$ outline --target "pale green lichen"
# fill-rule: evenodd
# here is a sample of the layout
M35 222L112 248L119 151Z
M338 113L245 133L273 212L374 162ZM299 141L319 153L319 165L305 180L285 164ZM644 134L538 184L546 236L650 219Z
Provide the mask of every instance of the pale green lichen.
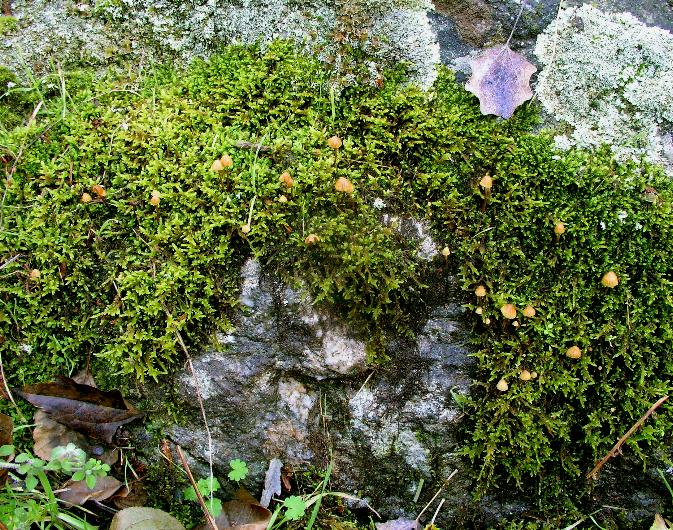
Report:
M610 144L619 160L638 159L643 156L654 162L665 162L665 141L662 132L673 125L673 35L663 29L647 26L628 13L607 14L589 5L562 10L557 19L538 38L535 53L545 66L538 80L537 94L546 110L562 123L568 126L568 135L556 137L560 148L576 145L582 147L594 147L604 144Z

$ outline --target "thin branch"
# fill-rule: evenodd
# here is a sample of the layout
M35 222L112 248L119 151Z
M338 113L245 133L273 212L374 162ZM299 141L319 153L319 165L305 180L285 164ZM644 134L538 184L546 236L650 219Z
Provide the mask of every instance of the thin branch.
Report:
M4 392L13 405L16 409L20 417L25 421L25 417L21 410L16 403L13 397L6 380L4 370L4 366L1 351L0 354L0 378L2 379L2 383L4 388Z
M193 476L193 475L180 446L178 444L177 449L179 457L191 483L206 518L208 524L212 530L219 530L211 513L209 512L203 497Z
M449 481L453 478L458 471L458 469L455 469L441 486L436 493L432 498L425 506L418 515L415 520L418 522L423 514L431 505L441 492Z
M655 404L653 404L647 412L629 429L625 435L621 437L609 452L599 461L597 463L590 473L585 476L589 479L598 479L598 474L602 467L612 458L621 452L621 447L634 432L643 425L646 420L652 415L655 410L670 397L667 395L658 400Z
M214 476L213 469L213 446L212 437L207 418L198 380L195 373L191 356L187 348L179 331L176 329L175 331L177 339L187 358L188 366L189 366L195 389L196 394L203 420L208 442L208 454L210 489L210 499L212 505L213 493L213 488L212 488ZM167 314L171 315L166 311Z
M2 0L2 11L4 16L12 16L12 12L10 4L10 0Z

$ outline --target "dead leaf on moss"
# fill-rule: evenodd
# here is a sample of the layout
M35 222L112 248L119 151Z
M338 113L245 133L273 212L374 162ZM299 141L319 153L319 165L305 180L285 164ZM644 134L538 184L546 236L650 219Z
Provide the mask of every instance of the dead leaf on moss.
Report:
M35 455L42 459L49 460L54 448L60 446L65 446L71 443L89 453L87 440L83 435L53 420L43 410L37 410L34 416L35 427L33 433L34 446L33 451Z
M272 514L269 510L262 506L244 489L239 489L236 494L233 500L223 503L222 508L222 513L215 520L218 530L265 530L271 518ZM208 525L199 526L197 530L209 530Z
M124 486L112 497L112 501L118 509L123 509L131 507L140 507L146 504L148 500L148 496L144 487L140 481L136 481L129 484L129 486Z
M472 74L465 87L479 98L481 114L494 114L507 119L511 117L518 106L532 98L533 93L530 87L530 78L538 69L521 55L511 50L508 46L504 45L487 49L481 55L470 62Z
M110 530L185 530L184 526L176 519L164 511L156 509L143 507L131 507L120 511L115 515L110 526Z
M0 446L13 444L13 423L12 418L4 414L0 413ZM0 486L4 485L8 473L8 469L0 469ZM12 455L8 456L7 461L12 460Z
M115 478L110 476L104 476L97 479L94 488L88 488L85 480L77 481L69 481L65 486L63 490L58 493L58 498L70 505L82 505L89 500L103 501L108 499L118 492L123 486L121 482Z
M117 391L104 392L88 385L79 384L70 378L58 377L54 383L44 383L27 386L16 392L22 397L35 406L43 410L54 420L92 438L104 441L109 444L113 444L113 439L119 427L142 416L140 412L127 406L121 394Z

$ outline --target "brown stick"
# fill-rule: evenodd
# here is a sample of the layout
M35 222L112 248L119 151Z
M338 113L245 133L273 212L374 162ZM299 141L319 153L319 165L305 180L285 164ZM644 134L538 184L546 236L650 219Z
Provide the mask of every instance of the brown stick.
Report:
M212 530L218 530L217 526L213 517L207 508L206 504L202 495L193 476L190 468L179 444L177 447L177 451L183 466L194 489L195 493L204 513L208 524Z
M657 408L667 400L669 396L667 395L658 400L655 404L653 404L645 414L629 429L625 435L621 437L605 457L598 461L592 471L586 475L587 479L598 479L598 474L602 467L612 458L621 452L621 447L625 442L637 429L641 427Z
M12 13L10 4L10 0L3 0L2 3L2 7L3 15L6 16L12 16Z

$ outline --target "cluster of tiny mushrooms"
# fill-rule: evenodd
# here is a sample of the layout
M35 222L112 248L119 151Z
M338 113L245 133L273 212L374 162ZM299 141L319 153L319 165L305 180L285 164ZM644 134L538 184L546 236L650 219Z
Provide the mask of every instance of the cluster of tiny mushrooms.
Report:
M515 305L510 303L506 303L499 308L504 318L512 321L512 325L516 328L521 325L517 319L518 310ZM619 283L619 279L617 275L614 271L608 271L603 276L600 283L607 288L615 288ZM484 190L484 207L490 195L490 192L493 185L493 180L491 176L487 174L479 182L480 187ZM582 358L582 351L577 345L573 345L566 350L565 355L571 359L576 360ZM537 378L538 374L534 371L530 371L524 368L519 372L519 379L525 382ZM560 221L555 221L554 230L557 240L566 232L566 227L564 223ZM530 320L536 316L536 309L529 303L522 311L522 315ZM486 298L487 292L485 285L478 285L474 292L481 304L481 299ZM500 392L506 392L509 388L507 380L503 377L497 382L496 387ZM483 307L478 305L475 312L480 316L483 312ZM486 317L483 321L486 326L490 324L490 318Z
M520 326L517 316L518 310L514 304L506 303L499 308L505 319L512 321L512 325L516 328ZM210 169L217 173L233 167L233 160L228 154L224 154L213 162ZM354 192L354 185L350 180L344 177L339 177L335 183L335 191L342 193L350 194ZM493 184L493 178L487 173L479 180L479 186L484 190L484 200L483 207L486 206ZM615 288L619 283L619 279L615 271L607 271L600 281L605 288ZM279 178L280 183L289 191L294 185L294 180L288 171L284 171ZM581 359L582 351L576 344L566 350L565 355L569 358L574 360ZM336 151L342 147L342 139L335 135L326 140L328 147ZM91 190L99 202L105 199L106 191L102 185L94 185ZM519 379L524 382L537 378L538 372L521 369ZM529 303L521 312L524 317L531 319L536 316L536 309ZM557 221L554 226L554 233L558 239L565 233L566 227L563 222ZM159 190L152 190L149 201L151 205L157 207L160 202L161 196ZM478 285L474 292L480 302L486 297L487 291L485 285ZM310 233L303 241L308 245L315 245L321 240L317 234ZM506 392L509 388L506 378L501 378L496 385L497 391ZM81 202L86 204L94 201L93 195L85 192L81 197ZM30 279L35 281L40 278L40 272L37 268L30 271ZM251 227L249 222L241 226L240 230L244 234L250 233ZM440 253L447 259L451 252L448 247L444 247ZM288 202L287 196L283 194L277 200L282 203ZM484 308L480 305L476 309L476 314L481 315ZM490 324L490 318L486 317L483 321L486 326Z

